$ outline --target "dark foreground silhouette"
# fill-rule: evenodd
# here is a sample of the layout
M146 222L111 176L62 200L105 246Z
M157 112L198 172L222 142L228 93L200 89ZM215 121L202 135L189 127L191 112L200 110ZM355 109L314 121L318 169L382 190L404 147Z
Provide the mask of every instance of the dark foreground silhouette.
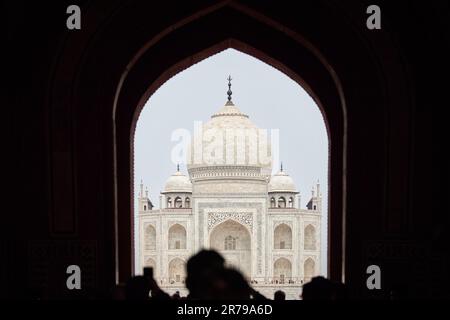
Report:
M267 298L252 288L242 274L238 271L232 268L226 267L224 258L217 252L212 250L202 250L188 260L186 267L187 274L186 281L186 287L189 292L188 297L183 297L177 292L171 296L162 290L158 285L154 278L150 276L135 276L130 279L125 286L116 286L111 295L111 299L142 300L166 300L177 299L200 300L269 300ZM303 300L343 300L347 298L346 291L343 284L336 284L329 280L323 277L314 277L312 281L304 285L302 296ZM279 301L284 301L286 296L285 292L279 290L274 293L274 300Z

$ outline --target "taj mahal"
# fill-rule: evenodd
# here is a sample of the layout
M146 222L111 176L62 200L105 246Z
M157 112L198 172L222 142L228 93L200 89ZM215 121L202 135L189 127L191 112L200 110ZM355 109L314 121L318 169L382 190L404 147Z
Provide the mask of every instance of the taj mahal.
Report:
M190 256L203 248L213 248L223 255L227 264L240 270L255 289L271 298L276 290L284 290L287 299L298 299L302 285L320 273L320 252L322 200L319 182L313 189L305 208L300 208L301 197L292 178L281 165L277 173L272 174L271 145L266 136L231 100L231 78L229 78L228 100L202 127L194 136L187 153L187 175L180 171L179 166L168 179L159 196L159 210L155 208L141 181L138 197L138 267L151 266L154 271L154 277L167 293L178 291L183 295L188 294L184 284L185 276L185 265Z

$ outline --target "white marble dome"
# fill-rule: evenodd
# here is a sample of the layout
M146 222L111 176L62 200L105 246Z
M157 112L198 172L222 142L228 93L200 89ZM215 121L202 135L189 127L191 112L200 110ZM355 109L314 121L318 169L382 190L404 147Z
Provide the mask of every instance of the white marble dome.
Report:
M295 184L292 178L285 172L281 170L278 173L272 176L269 182L268 189L269 192L297 192L296 189Z
M267 129L263 134L254 123L250 120L248 116L242 112L229 100L224 106L211 116L211 119L203 124L201 134L194 135L193 140L194 143L190 146L188 156L188 169L197 168L218 166L225 167L235 166L246 167L261 168L261 174L265 174L269 175L271 170L271 160L270 133ZM198 154L201 154L201 160Z
M185 175L179 171L177 170L175 173L170 176L166 182L163 193L178 192L192 192L192 184L189 178Z

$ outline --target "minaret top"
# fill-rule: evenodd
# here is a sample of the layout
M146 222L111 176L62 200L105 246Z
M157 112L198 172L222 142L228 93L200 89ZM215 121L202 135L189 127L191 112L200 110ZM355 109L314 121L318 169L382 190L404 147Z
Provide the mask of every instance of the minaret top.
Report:
M231 99L232 94L231 87L231 81L232 79L230 75L229 76L227 79L228 81L228 89L227 93L228 97L228 101L227 101L226 105L233 105L232 98Z
M317 193L317 197L320 197L321 195L320 191L320 187L319 178L317 181L316 187Z

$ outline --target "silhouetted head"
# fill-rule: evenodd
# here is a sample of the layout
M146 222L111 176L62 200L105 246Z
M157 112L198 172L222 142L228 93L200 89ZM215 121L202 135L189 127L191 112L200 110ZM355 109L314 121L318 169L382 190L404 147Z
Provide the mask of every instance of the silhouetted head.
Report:
M187 274L195 274L201 272L201 270L218 269L223 269L225 260L217 251L211 250L201 250L190 258L187 263Z
M131 278L130 278L126 284L125 291L125 295L127 300L145 300L149 299L150 286L148 280L143 276L135 276Z
M303 290L302 294L303 300L333 300L335 293L335 287L333 283L329 280L321 276L317 276L319 277L314 277L311 281L303 286Z
M216 288L212 287L214 283L217 283L217 279L224 268L224 258L217 252L213 250L202 250L190 258L187 263L186 270L187 268L186 286L189 291L189 298L196 299L214 299Z
M277 301L281 301L286 299L285 291L284 293L282 290L279 290L274 293L274 300Z

